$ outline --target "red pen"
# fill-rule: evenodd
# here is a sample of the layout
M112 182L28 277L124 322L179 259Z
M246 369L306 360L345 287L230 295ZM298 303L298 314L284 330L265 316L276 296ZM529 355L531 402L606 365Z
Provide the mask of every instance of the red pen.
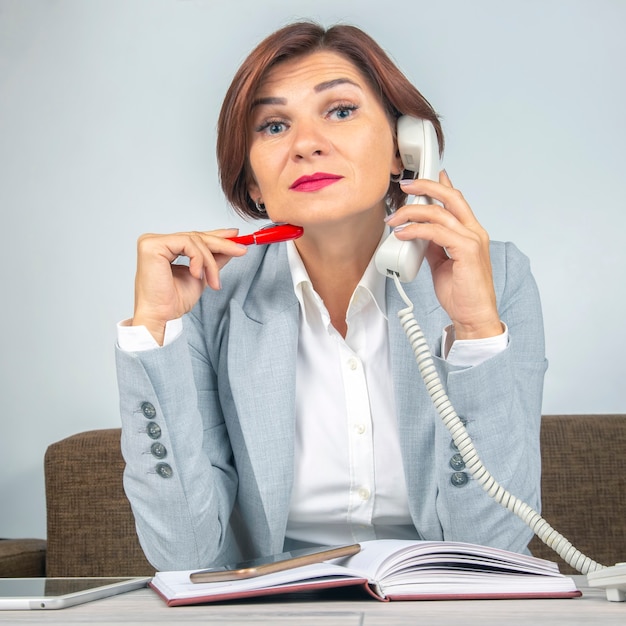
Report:
M251 234L227 238L230 240L245 245L259 245L270 244L299 238L303 233L303 228L299 226L295 226L290 224L271 224Z

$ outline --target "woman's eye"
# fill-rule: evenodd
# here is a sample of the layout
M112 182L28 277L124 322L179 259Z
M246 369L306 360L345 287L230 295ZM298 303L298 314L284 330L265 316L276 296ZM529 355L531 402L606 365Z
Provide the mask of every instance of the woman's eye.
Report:
M341 105L331 109L329 112L330 116L340 120L343 120L351 117L358 107L355 105Z
M257 132L264 133L270 135L276 135L281 133L286 129L286 125L283 121L271 120L265 122L261 124L257 127Z

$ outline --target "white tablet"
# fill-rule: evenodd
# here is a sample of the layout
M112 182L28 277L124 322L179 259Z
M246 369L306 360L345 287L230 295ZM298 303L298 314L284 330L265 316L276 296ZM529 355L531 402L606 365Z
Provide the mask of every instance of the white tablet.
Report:
M60 609L145 587L152 577L112 578L97 577L95 578L0 578L0 610Z

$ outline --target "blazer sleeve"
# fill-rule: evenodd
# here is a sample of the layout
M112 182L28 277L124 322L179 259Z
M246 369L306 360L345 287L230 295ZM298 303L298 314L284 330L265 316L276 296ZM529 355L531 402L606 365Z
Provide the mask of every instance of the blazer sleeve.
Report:
M216 561L231 561L238 557L229 524L237 487L237 476L233 464L231 447L218 397L216 375L206 355L190 346L201 346L203 342L189 337L194 333L193 325L185 323L185 332L172 343L162 348L140 352L125 352L116 348L116 360L122 422L122 451L125 461L124 486L135 517L138 536L147 558L157 570L202 568Z
M164 347L140 352L125 352L117 348L117 369L122 421L122 450L126 463L124 486L134 513L139 539L149 561L159 570L203 568L280 551L283 544L290 494L289 472L293 465L291 428L295 403L295 373L290 360L296 356L298 305L293 289L284 245L255 247L236 263L229 263L222 271L222 289L215 291L207 288L193 310L183 317L183 334Z
M536 510L540 510L540 482L541 478L540 431L543 385L547 362L545 356L544 333L539 293L530 269L529 261L513 244L493 243L491 251L499 313L509 330L509 343L506 349L478 366L457 368L436 357L437 364L452 404L463 421L484 465L502 486ZM436 507L444 539L466 541L499 547L525 553L533 533L518 517L494 501L468 473L455 454L451 437L442 421L438 418L435 439L435 461L439 465Z

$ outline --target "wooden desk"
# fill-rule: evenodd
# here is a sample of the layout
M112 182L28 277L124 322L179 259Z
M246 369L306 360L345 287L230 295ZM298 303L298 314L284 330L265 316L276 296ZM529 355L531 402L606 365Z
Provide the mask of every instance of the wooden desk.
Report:
M225 626L252 626L260 624L307 626L311 624L326 626L384 626L453 624L463 626L515 625L520 624L536 626L560 624L570 626L580 624L625 625L626 621L626 603L607 602L604 591L586 587L584 576L574 576L583 594L582 598L561 600L440 601L383 603L372 600L331 596L321 600L312 595L300 596L288 599L267 599L216 605L191 606L170 608L150 589L144 589L62 610L38 611L0 611L0 623L15 624L111 625L204 623Z

